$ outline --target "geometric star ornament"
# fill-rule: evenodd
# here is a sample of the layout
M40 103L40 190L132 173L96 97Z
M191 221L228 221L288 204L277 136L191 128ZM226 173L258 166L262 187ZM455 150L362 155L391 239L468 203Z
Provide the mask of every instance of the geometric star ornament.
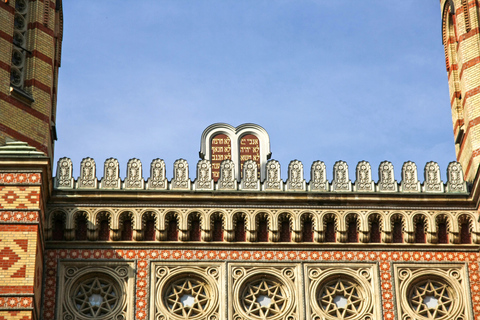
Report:
M324 284L317 296L318 301L324 312L334 317L341 319L348 319L357 315L361 307L364 300L359 289L359 285L357 283L346 278L338 278Z
M264 319L276 316L282 313L286 306L286 302L287 298L285 293L283 290L283 285L278 281L272 277L273 278L267 277L263 278L257 279L246 284L243 291L241 300L243 305L243 309L248 315L252 315Z
M417 283L411 288L410 295L410 304L412 308L417 314L429 319L436 319L448 315L453 303L453 298L449 293L449 286L445 283L429 279Z
M94 318L97 317L107 315L116 307L119 300L119 293L112 282L105 278L95 277L84 280L79 283L73 292L74 296L72 297L77 310L81 314L85 316Z
M170 312L186 319L202 314L205 310L210 299L207 288L207 284L199 279L191 277L184 278L181 278L171 283L164 295L165 302Z

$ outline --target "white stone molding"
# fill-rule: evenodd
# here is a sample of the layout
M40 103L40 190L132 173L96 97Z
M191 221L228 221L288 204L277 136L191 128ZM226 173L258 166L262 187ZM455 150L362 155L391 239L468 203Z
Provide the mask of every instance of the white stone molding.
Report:
M400 187L400 191L403 192L421 192L421 188L419 180L418 182L417 168L416 164L413 162L409 161L404 163L402 167L402 179Z
M166 177L166 171L164 159L160 159L156 158L151 162L150 171L150 177L147 182L146 189L151 190L168 190L168 181Z
M142 170L142 164L140 160L135 158L128 160L127 167L127 175L124 182L123 187L125 189L144 189L144 182Z
M212 177L212 169L210 161L206 160L200 160L197 164L197 177L194 182L194 190L213 190L214 188L214 181Z
M398 184L395 178L394 172L394 168L392 163L388 161L384 161L380 163L378 171L379 180L377 186L377 190L381 192L398 192Z
M467 192L467 186L465 181L464 180L464 176L462 167L460 163L458 162L450 162L447 168L447 179L446 192L451 192L455 193L460 192Z
M306 191L306 182L304 178L304 173L303 166L302 162L301 162L297 160L294 160L290 162L288 169L288 178L286 182L285 190L288 191Z
M235 177L235 165L233 161L231 160L225 160L221 163L220 168L220 176L218 181L217 182L217 190L237 190L237 181Z
M74 185L73 170L73 166L72 162L70 158L65 157L58 160L55 180L55 188L62 189L73 189Z
M267 162L266 169L266 178L262 184L263 190L268 191L283 191L284 187L284 183L282 179L281 178L281 172L280 163L275 160L271 160Z
M342 161L337 161L334 166L333 175L332 187L332 191L338 192L342 192L346 191L348 192L352 191L352 184L350 178L349 180L349 175L348 166L346 162Z
M98 186L98 181L96 175L96 164L94 159L88 157L81 160L80 171L80 175L78 179L77 178L77 183L76 187L79 189L96 189Z
M357 164L356 171L356 180L353 187L354 191L361 192L374 192L375 190L375 184L372 179L371 165L366 161L361 161Z
M173 180L172 178L170 186L172 191L173 190L190 190L191 188L191 181L189 177L189 171L188 162L183 159L179 159L174 162Z
M326 174L326 167L324 161L316 161L312 163L310 174L311 174L310 182L308 183L307 190L317 192L328 192L330 188L329 182L328 182Z
M243 169L243 177L241 181L240 188L240 190L247 191L260 191L260 182L258 178L258 170L257 163L252 160L248 160L244 162Z
M440 169L438 163L431 161L433 162L429 162L425 165L424 172L424 176L423 191L427 192L444 193L444 185L441 179Z
M110 158L105 161L104 166L104 175L102 179L101 178L100 187L102 189L120 189L121 185L121 180L119 176L119 164L117 159L113 158Z
M265 129L256 124L248 123L240 125L236 128L226 123L217 123L211 125L204 130L201 138L200 155L201 159L211 160L211 142L213 137L219 134L225 134L231 139L231 153L233 162L235 166L236 178L239 182L241 178L240 163L240 141L243 136L250 134L254 135L259 139L260 155L260 180L263 181L266 175L265 168L267 161L271 156L269 136Z

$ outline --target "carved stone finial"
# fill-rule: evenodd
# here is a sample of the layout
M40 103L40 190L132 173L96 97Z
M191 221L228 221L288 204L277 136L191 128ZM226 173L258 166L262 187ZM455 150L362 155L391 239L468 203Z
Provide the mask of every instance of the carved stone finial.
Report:
M104 166L104 175L102 179L101 178L100 188L103 189L120 189L121 185L121 180L119 176L119 164L117 159L113 158L110 158L105 161Z
M425 167L424 172L424 178L425 178L423 187L423 191L428 192L444 192L444 185L442 179L441 181L440 169L438 163L434 162L428 162Z
M258 178L258 167L256 162L252 160L248 160L244 162L243 167L243 177L241 183L241 190L252 191L259 191L260 189L260 182Z
M326 167L323 161L316 161L312 163L311 170L311 178L309 183L308 184L308 191L329 191L330 187L328 180L327 182L326 171Z
M65 157L60 159L59 158L57 165L57 170L55 180L55 188L62 189L72 189L74 186L74 179L72 175L73 173L73 166L72 162L70 158Z
M82 189L96 189L98 182L96 175L96 164L94 159L87 157L82 160L80 167L80 175L77 181L77 188Z
M124 182L124 188L127 189L144 189L144 182L142 170L142 165L140 160L138 159L133 158L128 161L127 166L127 174L126 178Z
M264 182L263 183L263 190L268 191L283 191L283 181L281 178L280 163L275 160L271 160L267 162L266 167L266 178Z
M419 192L421 191L420 186L420 182L418 181L417 168L415 163L410 161L406 162L405 162L402 168L402 172L401 191L404 192Z
M384 161L380 163L378 171L379 180L377 186L377 190L381 192L398 192L398 184L395 179L394 168L392 163L388 161Z
M375 184L372 179L372 175L371 168L370 164L366 161L361 161L357 164L356 171L356 179L354 187L354 190L360 192L371 192L375 191Z
M188 162L183 159L179 159L174 162L174 169L173 178L171 182L171 188L172 190L181 189L186 189L190 190L191 186L191 181L189 178L189 171Z
M224 160L220 165L220 175L219 179L217 183L217 189L220 190L237 190L237 182L235 178L235 165L233 161L229 159L228 160Z
M197 190L213 190L214 186L214 182L212 176L212 168L211 164L209 160L200 160L197 164L197 177L194 183L194 188Z
M294 160L290 162L288 170L288 178L286 182L286 191L305 191L306 189L306 182L304 178L304 174L303 165L300 161L296 160Z
M458 162L450 162L447 168L447 182L446 191L449 192L467 192L467 188L466 183L464 180L464 176L462 167L460 163Z
M146 188L150 190L166 190L168 187L168 181L166 177L166 171L164 159L160 159L156 158L151 162L150 171L150 177L147 182Z
M352 184L349 178L348 166L346 162L342 161L337 161L334 166L334 169L333 174L334 178L332 182L332 191L352 191Z

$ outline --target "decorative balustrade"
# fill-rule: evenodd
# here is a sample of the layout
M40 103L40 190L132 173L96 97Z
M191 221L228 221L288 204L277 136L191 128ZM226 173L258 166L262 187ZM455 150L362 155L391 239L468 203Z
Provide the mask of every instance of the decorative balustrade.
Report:
M182 159L175 161L172 181L167 181L165 163L162 159L152 160L150 167L150 177L144 182L142 170L142 163L137 159L132 159L128 161L125 180L121 180L119 162L113 158L107 159L104 164L104 175L98 182L96 175L96 165L94 160L90 158L83 159L80 166L80 175L76 181L73 176L73 164L69 158L61 158L58 162L55 180L55 189L69 190L78 189L135 190L209 191L238 191L261 192L317 192L368 193L372 192L389 193L467 193L467 186L464 180L462 166L457 162L451 162L447 168L447 183L442 182L439 165L435 162L428 162L424 169L424 183L419 182L416 164L410 161L403 163L401 175L402 179L399 184L395 179L393 164L387 161L382 162L378 169L378 182L372 181L372 167L367 161L360 161L356 167L355 183L350 180L347 162L337 161L333 168L333 179L330 183L327 179L326 165L321 161L315 161L311 166L309 183L304 178L304 166L300 161L296 160L291 161L288 168L288 179L284 182L281 177L280 163L274 160L267 161L265 168L266 176L262 182L258 177L259 169L254 161L246 161L243 167L242 179L237 182L234 162L230 160L223 161L220 166L220 177L216 183L212 177L212 167L209 160L200 160L197 165L196 178L192 183L189 177L189 166L186 160Z

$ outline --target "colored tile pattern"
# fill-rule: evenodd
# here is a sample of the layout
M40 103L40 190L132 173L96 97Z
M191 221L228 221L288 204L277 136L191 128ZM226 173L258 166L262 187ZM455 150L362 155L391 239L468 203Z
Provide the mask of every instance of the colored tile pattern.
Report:
M3 211L5 212L0 212L0 223L5 222L12 222L33 223L38 223L39 221L39 216L38 212L32 211Z
M148 315L147 301L146 297L149 290L149 268L150 260L167 260L198 261L202 260L229 261L255 261L264 262L269 261L302 262L330 262L334 261L347 262L356 262L360 261L379 262L383 315L384 319L389 320L395 319L394 309L393 272L392 262L460 262L468 264L475 320L480 320L480 292L479 253L435 252L406 252L394 251L390 252L374 251L287 251L219 250L124 250L102 249L75 249L69 250L62 249L58 250L48 250L46 254L46 282L44 320L54 320L57 267L58 259L114 259L137 260L136 309L136 315L135 319L140 320L147 319Z
M12 308L16 309L21 308L32 308L33 306L33 298L31 297L0 297L0 308L4 309L8 308Z
M0 184L41 184L41 174L39 173L0 173Z

